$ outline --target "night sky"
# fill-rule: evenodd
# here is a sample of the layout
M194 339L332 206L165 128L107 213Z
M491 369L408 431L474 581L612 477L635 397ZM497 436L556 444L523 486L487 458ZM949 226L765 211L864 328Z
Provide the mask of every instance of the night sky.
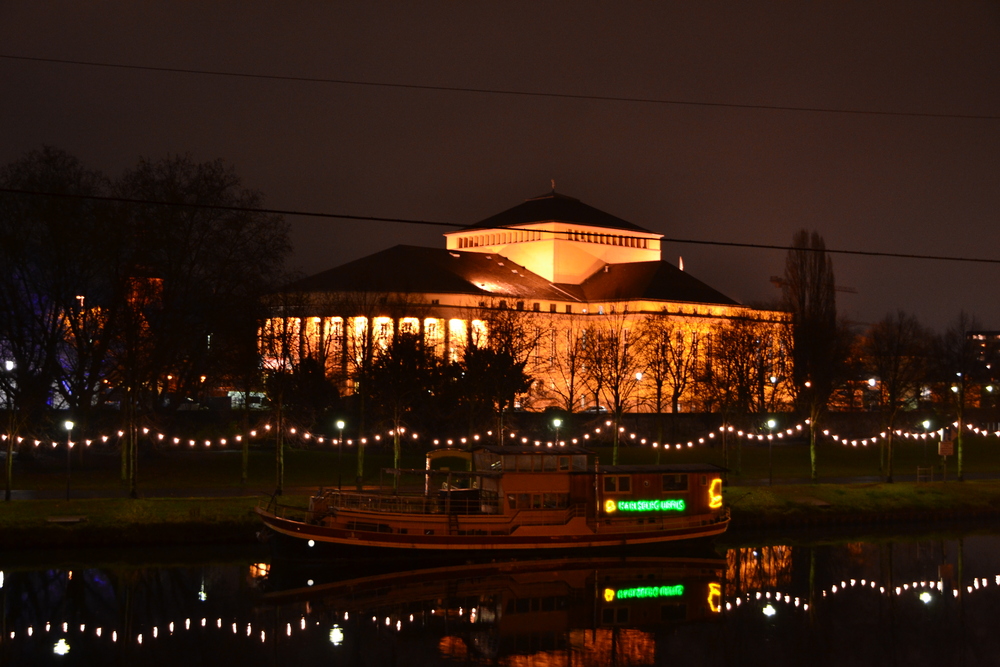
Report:
M557 191L672 238L786 245L800 227L820 232L830 248L1000 259L1000 4L993 2L850 2L462 3L260 3L240 2L0 2L0 55L383 83L762 106L991 117L922 117L488 94L117 69L0 58L0 164L48 143L66 150L113 176L143 158L188 152L198 159L225 158L273 208L472 223L548 191L554 178ZM833 257L838 284L858 291L838 295L840 314L862 324L901 308L940 330L963 309L999 329L1000 265L841 256ZM295 250L290 269L313 273L400 243L443 247L442 228L290 217ZM738 301L757 302L780 296L768 277L782 273L785 252L669 243L663 256Z

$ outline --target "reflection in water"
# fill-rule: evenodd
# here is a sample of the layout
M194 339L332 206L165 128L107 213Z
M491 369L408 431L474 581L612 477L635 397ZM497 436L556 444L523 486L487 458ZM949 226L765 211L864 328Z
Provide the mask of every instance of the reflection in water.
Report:
M804 546L764 546L729 550L724 558L567 559L451 565L366 561L307 567L252 558L185 566L104 566L100 567L16 566L0 559L1 665L137 664L148 665L283 665L297 662L342 665L475 664L521 666L652 665L898 665L908 664L991 665L1000 651L1000 635L992 626L1000 596L1000 537L970 536L961 539Z
M617 559L596 558L489 563L391 573L269 593L263 597L284 615L299 614L322 627L336 627L346 639L348 653L378 653L388 638L390 649L383 659L394 660L403 646L410 656L421 642L433 641L439 657L464 662L506 665L581 665L596 664L645 665L656 664L656 634L682 623L707 621L721 612L721 585L725 562L721 559L638 558Z

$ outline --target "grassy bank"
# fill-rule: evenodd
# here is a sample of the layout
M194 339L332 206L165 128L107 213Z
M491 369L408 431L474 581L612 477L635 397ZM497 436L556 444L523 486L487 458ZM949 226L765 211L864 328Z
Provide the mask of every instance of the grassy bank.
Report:
M150 498L134 500L123 498L64 500L37 500L17 501L0 504L0 549L69 546L147 546L174 544L222 544L252 541L260 525L252 510L257 501L251 497L229 498Z
M824 525L850 523L930 522L962 517L1000 516L1000 480L965 481L964 482L836 484L756 486L730 486L724 492L732 513L732 527L740 530L766 527Z

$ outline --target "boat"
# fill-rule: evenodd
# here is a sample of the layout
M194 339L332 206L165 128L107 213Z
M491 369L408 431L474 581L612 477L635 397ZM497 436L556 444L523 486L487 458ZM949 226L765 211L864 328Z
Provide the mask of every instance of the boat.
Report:
M619 548L712 537L726 531L730 518L722 496L722 467L708 464L600 465L594 453L581 447L481 446L469 450L441 449L428 452L423 470L386 469L393 483L369 490L319 489L305 508L282 505L277 496L260 502L255 509L272 536L310 549L327 545L375 549L387 552L441 551L491 554L542 550Z

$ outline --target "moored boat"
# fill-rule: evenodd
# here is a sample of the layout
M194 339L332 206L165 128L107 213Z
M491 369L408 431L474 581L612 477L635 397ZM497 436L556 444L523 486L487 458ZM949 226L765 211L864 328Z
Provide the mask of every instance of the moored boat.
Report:
M730 515L722 500L722 468L706 464L628 465L599 465L593 452L579 447L482 446L470 451L445 449L428 452L425 470L389 470L395 481L391 488L361 492L321 488L305 508L281 506L274 497L255 509L267 527L276 534L308 546L335 545L393 550L426 550L496 552L624 547L709 537L726 531ZM447 459L457 460L463 469L434 467ZM406 484L416 476L423 479L420 485Z

